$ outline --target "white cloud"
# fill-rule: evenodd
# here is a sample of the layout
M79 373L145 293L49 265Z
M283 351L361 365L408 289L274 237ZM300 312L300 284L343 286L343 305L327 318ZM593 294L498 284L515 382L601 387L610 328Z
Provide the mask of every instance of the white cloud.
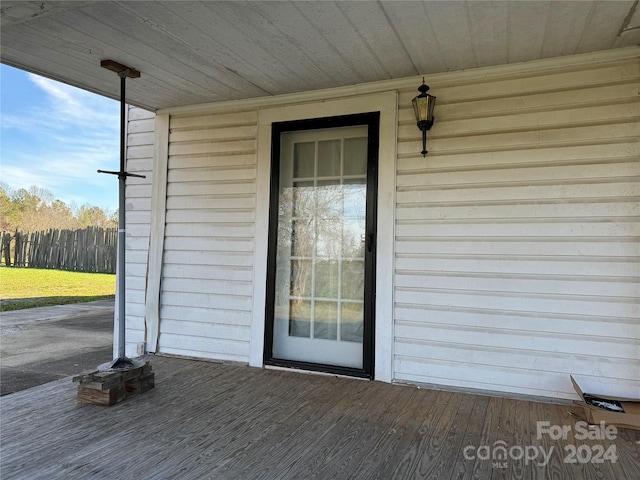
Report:
M3 162L1 173L3 181L15 189L23 188L27 189L34 185L45 188L53 193L54 197L67 203L74 201L79 204L88 203L92 205L114 207L117 203L117 181L113 176L96 173L98 169L117 170L118 159L108 152L94 152L80 149L54 153L42 158L29 154L20 155L14 158L12 163ZM117 145L115 145L113 150L117 150Z
M118 104L114 101L83 90L42 77L32 74L28 74L28 79L47 94L52 110L48 111L47 117L54 117L67 123L87 125L87 123L101 125L107 128L119 128L119 111Z
M97 174L97 169L115 170L119 169L119 104L115 101L44 78L28 74L29 81L46 94L46 103L20 112L3 112L2 119L3 136L11 135L13 142L3 142L2 181L14 189L25 188L35 185L50 190L56 198L65 201L113 208L117 203L117 181L113 176Z

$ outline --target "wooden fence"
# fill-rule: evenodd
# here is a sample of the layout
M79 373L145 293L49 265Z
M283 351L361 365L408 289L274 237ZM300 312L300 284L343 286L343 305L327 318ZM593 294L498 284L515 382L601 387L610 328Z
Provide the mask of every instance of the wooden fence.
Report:
M3 264L7 266L13 266L102 273L115 273L117 252L117 228L104 229L99 227L89 227L81 230L62 230L52 229L44 231L25 233L17 231L13 234L6 232L0 232L1 259Z

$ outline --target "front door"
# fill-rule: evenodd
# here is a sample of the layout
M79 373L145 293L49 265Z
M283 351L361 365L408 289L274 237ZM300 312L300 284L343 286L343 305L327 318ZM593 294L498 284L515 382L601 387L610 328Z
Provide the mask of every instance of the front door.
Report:
M273 124L273 137L271 226L268 280L267 330L265 344L265 363L361 376L371 378L373 370L373 345L376 185L379 114L363 114L350 116Z

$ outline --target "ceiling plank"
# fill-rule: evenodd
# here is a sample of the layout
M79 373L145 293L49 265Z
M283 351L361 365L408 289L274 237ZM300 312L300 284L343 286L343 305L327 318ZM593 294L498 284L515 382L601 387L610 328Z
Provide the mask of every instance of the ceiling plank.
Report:
M163 28L167 29L170 35L175 36L204 58L223 69L233 72L264 95L278 93L278 88L282 88L283 83L269 74L275 60L266 49L246 40L246 35L221 14L208 8L205 2L163 2L158 5L152 4L134 5L138 13L151 17L155 15L155 11L160 8L165 10ZM282 70L278 70L281 76L286 75L285 65Z
M93 29L99 29L101 24L109 25L120 34L121 38L127 38L129 47L137 52L144 50L149 54L139 55L142 61L141 68L152 61L154 66L160 69L173 69L173 72L189 80L189 88L194 89L199 87L210 92L210 101L215 101L221 98L242 98L246 96L257 96L265 94L232 71L202 55L201 51L195 50L180 37L180 31L175 32L167 28L169 20L174 18L164 8L155 8L150 15L145 9L152 6L152 2L119 2L115 4L106 2L95 6L88 15L93 19ZM185 22L180 28L188 29L189 25ZM112 41L115 36L111 33L108 37Z
M476 66L480 67L504 64L508 63L508 23L509 13L508 2L498 1L476 2L470 1L466 3L469 13L470 32L476 59Z
M68 72L72 79L77 72L89 69L98 71L100 61L106 58L117 58L121 63L125 63L140 70L142 61L139 56L135 56L117 46L112 46L98 40L89 33L84 33L78 28L70 28L59 18L54 21L40 22L34 25L28 32L28 40L32 45L32 51L45 50L51 50L46 57L55 62L63 61L63 57L67 57L76 64L75 70ZM154 90L160 87L167 90L168 97L174 92L177 98L184 89L185 82L184 77L178 74L172 75L170 69L166 72L147 63L143 69L142 79L136 82L149 89ZM195 99L210 98L212 94L210 90L191 88ZM75 19L70 19L70 25L75 25ZM174 67L179 73L179 65ZM113 92L117 97L117 88ZM62 49L65 55L59 54Z
M384 78L388 78L388 73L380 59L372 52L370 47L362 36L353 27L348 18L344 15L335 2L315 2L302 2L295 4L302 13L324 37L334 51L340 52L341 56L347 59L355 73L354 80L366 82Z
M581 37L586 34L590 34L586 30L587 24L594 6L594 2L553 2L551 8L542 49L542 57L546 58L572 54L576 53Z
M472 44L468 13L465 2L427 2L425 6L430 25L436 37L441 50L444 54L446 70L458 70L477 66L478 61Z
M622 25L634 2L631 0L624 1L596 2L592 9L591 14L577 49L578 53L593 51L594 49L611 48L616 46L617 35ZM629 36L624 39L624 45L629 45L632 40L632 36Z
M306 12L304 3L292 2L257 2L252 5L254 11L274 26L290 43L295 45L303 52L308 61L324 72L331 80L324 87L331 87L342 85L346 82L357 83L361 80L356 72L351 66L351 62L358 59L343 48L338 48L331 44L327 38L316 26L309 17L313 16L313 12Z
M509 27L508 40L508 59L510 63L526 61L531 58L539 58L542 51L545 33L550 11L551 3L547 1L531 2L508 2L509 12L508 29Z
M228 38L226 45L230 47L232 43L249 43L248 51L254 52L250 58L256 61L264 54L263 50L268 50L268 57L275 58L275 67L272 61L272 68L283 68L287 72L291 72L299 78L297 85L305 85L309 89L318 89L332 82L326 72L310 61L307 55L300 49L299 45L286 38L278 28L266 18L254 12L254 4L242 2L210 2L206 4L216 15L220 15L227 20L228 24L237 28L238 32Z
M38 20L70 10L82 9L95 3L95 1L8 1L2 2L2 15L0 19L0 26L4 28L28 22L31 23L35 20Z
M56 60L57 52L53 50L37 49L36 54L25 52L22 43L18 49L6 44L2 46L3 63L49 78L115 99L119 99L119 81L117 77L113 80L107 79L108 71L104 71L105 78L85 70L86 64L77 62L71 57L66 57ZM156 99L153 94L147 94L154 88L161 88L161 85L140 91L130 81L127 96L131 99L136 98L131 103L147 109L154 109ZM51 71L63 71L67 74L50 75ZM168 98L172 98L168 91ZM180 97L175 96L174 100Z
M439 41L430 24L425 4L421 2L384 2L383 7L411 60L416 69L416 74L428 74L446 70L447 66L444 61Z
M419 73L411 58L397 34L397 28L390 22L379 2L337 2L338 7L349 22L351 26L365 42L367 50L373 55L385 71L387 79L415 75ZM360 52L354 51L350 55L356 55Z

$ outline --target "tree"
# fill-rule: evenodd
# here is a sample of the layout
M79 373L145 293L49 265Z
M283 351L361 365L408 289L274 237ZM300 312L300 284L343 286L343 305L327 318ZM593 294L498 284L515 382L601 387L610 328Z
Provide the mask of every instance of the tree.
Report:
M50 204L45 204L40 208L39 215L42 221L48 225L55 225L55 228L62 229L75 229L79 228L79 222L74 216L71 210L65 203L60 200L55 200ZM50 226L45 228L51 228Z
M17 229L23 232L31 232L52 229L78 229L93 226L108 228L117 227L117 214L87 204L78 208L73 204L69 206L59 199L55 199L50 191L41 187L33 186L28 189L21 188L15 191L5 184L0 182L0 231L13 232Z
M36 194L29 191L23 188L21 188L14 193L12 200L15 207L20 215L27 213L35 213L42 200Z
M10 232L15 231L18 217L17 212L11 198L12 192L10 188L5 183L0 183L0 231Z
M113 226L105 213L100 207L85 205L78 210L77 218L80 224L81 228L85 228L89 226L96 226L105 228Z

